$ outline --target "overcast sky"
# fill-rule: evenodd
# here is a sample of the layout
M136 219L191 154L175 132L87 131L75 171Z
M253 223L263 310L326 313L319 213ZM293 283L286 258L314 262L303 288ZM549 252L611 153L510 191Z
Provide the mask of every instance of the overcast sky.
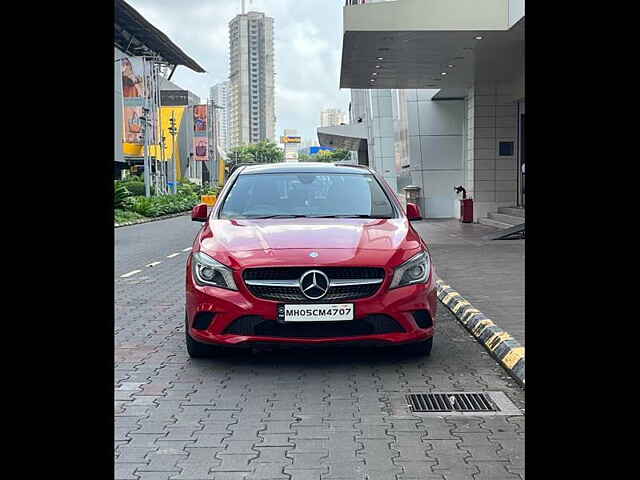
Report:
M347 113L350 96L349 89L339 89L339 82L342 41L342 8L345 0L252 0L246 0L246 10L263 12L274 19L274 36L276 83L276 138L283 134L282 130L286 128L297 129L303 140L317 141L316 128L320 123L320 111L324 108L339 108ZM183 66L178 67L172 79L174 83L197 94L204 103L209 96L209 88L217 83L228 79L228 22L241 12L241 0L125 0L151 23L166 34L175 43L205 69L208 73L197 73Z

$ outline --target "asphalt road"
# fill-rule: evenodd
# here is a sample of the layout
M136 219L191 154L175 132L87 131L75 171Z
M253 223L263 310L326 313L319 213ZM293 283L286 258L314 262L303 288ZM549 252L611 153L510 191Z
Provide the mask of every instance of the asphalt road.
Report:
M190 360L184 347L184 270L189 248L200 226L187 216L116 229L115 324L115 479L227 480L232 479L456 480L523 479L525 416L418 416L408 411L405 393L445 391L502 391L519 407L524 410L524 392L441 305L437 318L433 352L429 358L409 357L399 351L344 349L250 353L239 353L206 360Z

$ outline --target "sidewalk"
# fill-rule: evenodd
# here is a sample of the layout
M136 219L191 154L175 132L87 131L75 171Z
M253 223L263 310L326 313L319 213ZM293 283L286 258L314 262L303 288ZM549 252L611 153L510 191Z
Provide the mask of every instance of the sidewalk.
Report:
M483 240L482 237L497 230L493 227L477 224L464 224L455 219L430 219L411 223L429 246L438 277L457 291L468 301L525 347L524 294L524 240Z

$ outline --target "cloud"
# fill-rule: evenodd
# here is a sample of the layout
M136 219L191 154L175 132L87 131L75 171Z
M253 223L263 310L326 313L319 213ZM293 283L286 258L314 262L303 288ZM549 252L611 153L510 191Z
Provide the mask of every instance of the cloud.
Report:
M246 5L247 11L261 11L274 19L274 46L275 50L277 138L287 128L297 129L303 138L316 140L316 128L319 124L320 110L331 107L347 110L350 97L349 90L339 90L339 81L342 41L342 8L345 0L255 0L251 3L247 0ZM198 95L204 103L207 99L210 87L217 83L228 79L228 24L241 10L241 0L192 0L188 2L176 2L172 0L127 0L129 4L201 65L208 72L200 75L180 65L171 80Z

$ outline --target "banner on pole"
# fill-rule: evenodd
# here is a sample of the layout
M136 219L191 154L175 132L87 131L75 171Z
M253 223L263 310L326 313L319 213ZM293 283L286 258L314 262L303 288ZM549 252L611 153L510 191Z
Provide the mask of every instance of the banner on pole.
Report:
M143 136L144 122L140 119L145 113L142 109L147 108L147 132L148 145L157 144L159 140L158 135L160 92L159 87L160 83L158 63L142 57L125 57L120 59L121 69L121 78L123 106L124 143L141 145L145 142Z
M208 105L197 105L193 107L194 117L194 135L193 139L194 161L208 161L209 157L208 152L209 148L207 124L208 114Z
M142 130L143 126L140 118L143 114L142 109L144 102L144 66L142 58L134 57L125 57L120 60L123 102L123 112L124 140L126 143L143 144Z

